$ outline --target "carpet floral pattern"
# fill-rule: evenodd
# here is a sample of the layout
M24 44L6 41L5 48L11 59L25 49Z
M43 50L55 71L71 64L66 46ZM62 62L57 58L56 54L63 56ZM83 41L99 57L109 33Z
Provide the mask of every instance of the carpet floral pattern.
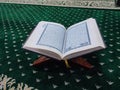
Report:
M14 79L10 77L5 76L7 75L2 74L0 77L0 90L32 90L32 89L36 90L32 87L28 87L28 85L22 83L18 83L17 87L14 86L15 82L16 83L15 79Z
M116 7L115 3L117 2L114 0L83 0L85 1L81 0L3 0L1 1L0 2L8 3L12 3L25 4L33 4L37 5L35 4L40 5L44 5L57 6L72 7L76 7L91 8L97 8L112 9L120 9L119 7Z

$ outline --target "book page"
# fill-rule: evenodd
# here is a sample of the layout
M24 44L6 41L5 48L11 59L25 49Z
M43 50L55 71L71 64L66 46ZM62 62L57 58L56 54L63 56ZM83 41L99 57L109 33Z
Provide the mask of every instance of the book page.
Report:
M64 36L65 34L65 29L62 27L58 25L50 23L47 23L44 29L44 33L43 31L42 35L40 35L39 39L36 44L38 45L42 45L54 48L60 51L61 53L63 49Z
M71 26L67 29L66 38L65 40L66 44L64 46L64 53L63 57L64 59L68 59L83 55L91 52L105 48L105 44L104 43L98 27L95 19L91 18L88 19L78 23Z
M66 41L64 53L65 53L74 49L80 48L81 46L81 48L85 46L92 44L91 43L88 31L87 23L85 22L81 23L80 23L73 26L69 28L68 29L66 35Z
M47 50L55 53L61 56L62 54L63 48L64 38L66 30L65 27L60 24L51 22L42 21L42 23L41 21L33 31L23 47L24 48L26 48L30 50L35 52L39 52L39 50L41 54L40 48L42 50L45 50L47 54Z

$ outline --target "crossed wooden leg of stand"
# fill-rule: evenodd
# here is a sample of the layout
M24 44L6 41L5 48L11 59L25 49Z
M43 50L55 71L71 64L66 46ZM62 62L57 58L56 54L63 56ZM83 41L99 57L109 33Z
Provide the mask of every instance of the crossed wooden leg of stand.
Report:
M90 69L94 67L94 66L90 64L87 60L81 57L77 57L79 58L72 59L72 62L80 65L86 68ZM39 65L43 62L48 61L46 60L50 60L50 58L43 56L42 56L33 62L33 66ZM68 61L65 60L66 67L70 68L70 66L68 62Z

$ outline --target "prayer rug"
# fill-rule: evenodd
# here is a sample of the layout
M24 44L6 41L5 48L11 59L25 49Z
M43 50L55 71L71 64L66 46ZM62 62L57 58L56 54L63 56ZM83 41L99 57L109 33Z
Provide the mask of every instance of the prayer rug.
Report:
M118 10L106 9L97 9L81 8L77 8L46 6L37 5L9 4L1 3L0 6L0 90L75 90L119 90L120 88L120 24L120 11ZM94 52L83 56L86 60L96 67L96 70L89 70L80 66L69 61L71 68L66 68L66 67L63 61L59 61L52 59L39 65L40 66L34 67L32 65L33 61L37 59L40 55L36 53L25 50L22 49L22 46L27 38L38 23L40 21L45 20L43 21L48 21L60 23L67 27L68 27L73 24L84 20L91 17L95 18L98 24L99 28L104 40L107 47L106 49Z

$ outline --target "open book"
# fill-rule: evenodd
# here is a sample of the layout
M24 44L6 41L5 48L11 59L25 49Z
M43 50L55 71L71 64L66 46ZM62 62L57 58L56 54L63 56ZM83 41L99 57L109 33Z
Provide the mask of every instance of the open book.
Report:
M105 45L102 38L99 30L95 19L91 18L88 19L73 25L66 29L63 25L57 23L51 22L42 21L38 23L38 24L29 37L26 41L24 45L23 44L23 48L28 50L42 54L56 59L61 60L69 59L73 58L98 50L105 48Z

